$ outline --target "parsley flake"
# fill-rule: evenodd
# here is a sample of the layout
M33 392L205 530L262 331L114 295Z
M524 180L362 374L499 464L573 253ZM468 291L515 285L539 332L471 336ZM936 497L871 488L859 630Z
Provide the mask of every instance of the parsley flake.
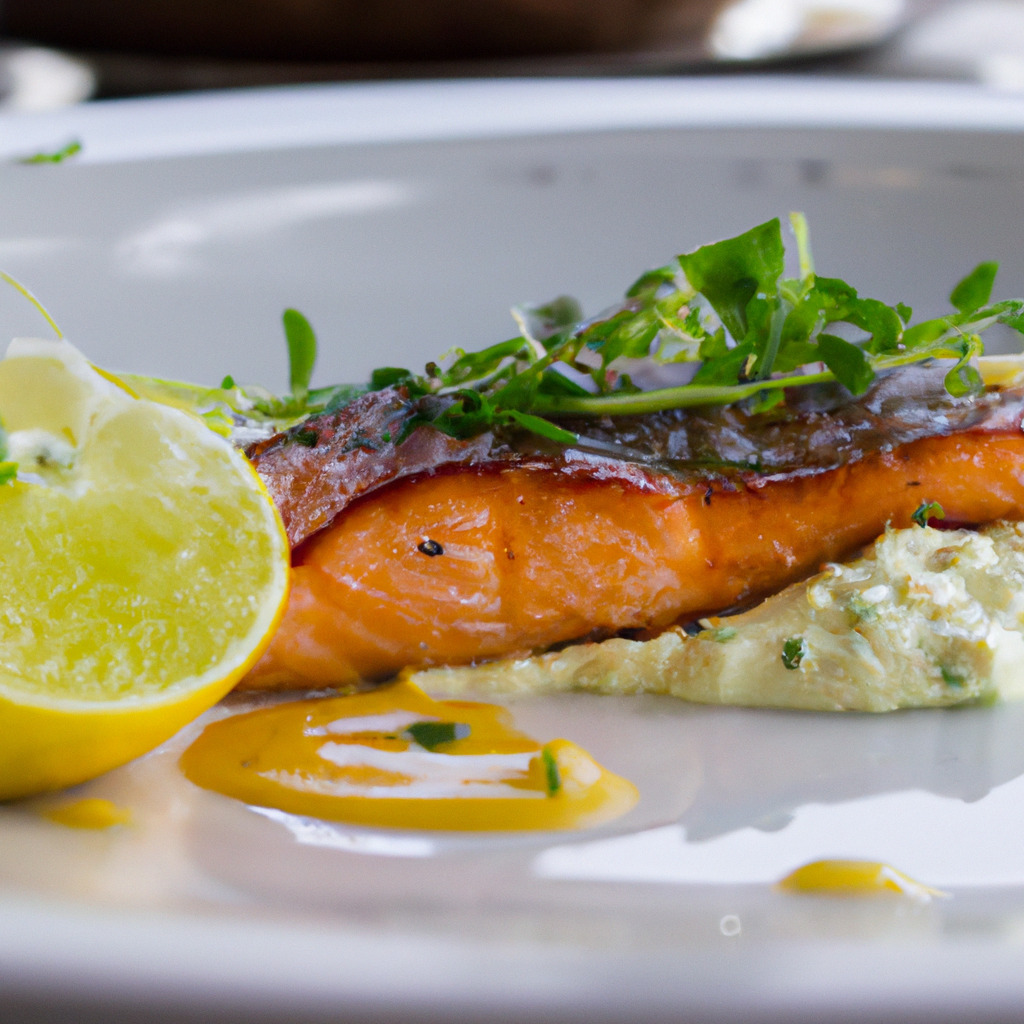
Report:
M965 684L965 679L963 675L944 665L941 665L940 670L944 683L951 688L962 688Z
M801 636L788 638L784 643L781 657L784 667L790 670L797 670L808 652L808 646L806 640Z
M936 502L922 502L912 514L911 518L914 523L920 527L927 527L931 519L936 519L940 520L944 518L944 511L941 505Z
M471 728L467 723L461 723L423 720L411 724L402 734L404 738L411 740L426 750L431 751L444 744L467 738L470 734Z
M540 755L544 772L547 795L551 798L561 791L563 785L559 766L554 754L548 745L541 750Z

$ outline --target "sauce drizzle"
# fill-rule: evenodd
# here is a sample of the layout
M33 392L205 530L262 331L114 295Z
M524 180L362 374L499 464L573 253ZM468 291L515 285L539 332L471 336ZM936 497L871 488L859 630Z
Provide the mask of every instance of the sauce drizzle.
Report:
M225 718L208 726L181 758L181 770L194 784L252 804L309 816L367 826L470 831L511 830L559 830L589 827L617 818L633 807L639 797L632 783L604 769L576 744L560 738L543 745L513 728L511 715L500 706L462 701L435 701L410 682L400 681L362 694L291 702Z

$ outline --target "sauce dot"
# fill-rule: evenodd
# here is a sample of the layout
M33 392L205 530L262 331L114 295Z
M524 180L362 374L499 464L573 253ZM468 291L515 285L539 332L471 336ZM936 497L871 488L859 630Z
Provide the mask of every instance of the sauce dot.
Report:
M927 900L943 894L918 882L887 864L868 860L825 859L808 863L785 876L778 884L778 889L789 892L822 895L864 897L903 896L918 900Z
M123 824L128 824L131 820L131 812L119 807L110 800L99 798L84 798L77 800L55 804L43 809L41 813L48 820L71 828L100 830Z

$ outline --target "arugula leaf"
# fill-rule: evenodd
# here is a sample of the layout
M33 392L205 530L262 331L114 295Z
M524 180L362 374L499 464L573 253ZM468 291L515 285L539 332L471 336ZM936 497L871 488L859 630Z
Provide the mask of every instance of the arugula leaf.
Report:
M770 297L775 296L778 280L784 269L784 251L780 223L777 217L734 238L701 247L692 253L679 256L679 262L691 286L706 297L732 336L739 341L747 332L747 308L752 298L760 293Z
M786 249L778 217L736 236L698 248L639 276L616 306L585 320L577 303L563 296L545 304L520 306L512 310L519 334L474 352L456 349L419 373L387 366L374 371L368 384L309 389L317 341L306 319L292 309L283 314L290 364L290 394L279 398L260 388L237 386L227 377L206 416L285 429L318 412L337 410L365 391L401 386L413 407L394 441L403 442L418 426L427 424L459 440L506 428L528 431L555 444L574 445L580 435L559 425L559 420L636 415L693 407L738 404L753 415L782 405L791 389L835 381L856 396L867 391L877 374L913 363L939 359L953 361L944 382L951 396L970 397L985 387L974 360L982 351L981 333L998 322L1024 335L1024 300L990 301L997 265L983 262L953 289L949 314L914 324L910 307L859 295L851 283L815 272L806 218L794 212L789 223L796 242L797 276L786 276ZM648 371L672 369L686 382L664 387L640 386ZM193 388L210 404L210 391Z
M821 359L840 382L844 384L852 394L857 395L864 393L874 380L875 374L863 349L858 346L833 335L822 333L817 340L817 349Z
M983 262L955 286L949 297L952 305L962 313L973 312L990 301L995 279L998 269L998 262Z

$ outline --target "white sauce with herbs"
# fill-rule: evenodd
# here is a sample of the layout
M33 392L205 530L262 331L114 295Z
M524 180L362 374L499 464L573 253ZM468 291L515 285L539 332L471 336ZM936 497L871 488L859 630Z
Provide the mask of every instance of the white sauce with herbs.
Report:
M899 708L945 706L1024 695L1024 524L994 523L978 531L916 527L888 531L859 558L847 564L830 564L818 575L792 586L746 613L705 622L707 629L693 637L676 628L646 642L617 639L573 646L557 653L460 669L434 669L417 674L417 683L434 693L530 693L583 690L611 693L666 693L696 702L821 710L889 711Z

